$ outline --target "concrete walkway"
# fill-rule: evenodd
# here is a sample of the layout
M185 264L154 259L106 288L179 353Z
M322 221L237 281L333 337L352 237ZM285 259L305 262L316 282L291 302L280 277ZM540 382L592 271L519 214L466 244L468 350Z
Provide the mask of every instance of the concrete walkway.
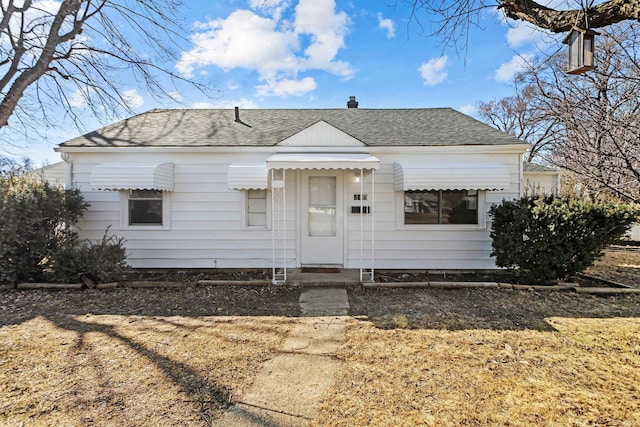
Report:
M333 377L339 366L339 361L332 357L345 340L345 328L349 306L346 289L336 288L304 288L301 293L299 301L303 316L298 321L285 341L280 355L266 362L257 376L251 388L218 422L217 426L274 426L283 427L304 425L314 418L320 397L325 390L333 384Z

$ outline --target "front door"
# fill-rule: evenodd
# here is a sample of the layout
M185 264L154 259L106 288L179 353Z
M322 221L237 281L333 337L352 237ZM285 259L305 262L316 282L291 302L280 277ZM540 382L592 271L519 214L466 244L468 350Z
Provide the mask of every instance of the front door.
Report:
M302 265L343 266L343 208L342 171L324 171L310 170L302 172L302 184L301 211L302 215L301 258Z

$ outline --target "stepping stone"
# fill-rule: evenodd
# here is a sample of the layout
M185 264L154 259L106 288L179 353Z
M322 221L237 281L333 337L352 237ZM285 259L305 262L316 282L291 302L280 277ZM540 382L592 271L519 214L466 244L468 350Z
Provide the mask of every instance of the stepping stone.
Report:
M342 288L326 288L306 288L302 290L299 300L301 311L303 316L340 316L347 315L350 307L346 289Z

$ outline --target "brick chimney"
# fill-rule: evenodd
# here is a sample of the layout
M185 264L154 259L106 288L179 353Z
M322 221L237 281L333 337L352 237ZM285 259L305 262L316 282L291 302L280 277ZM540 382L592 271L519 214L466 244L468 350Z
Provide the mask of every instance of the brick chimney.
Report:
M358 109L358 103L355 96L351 96L350 95L349 100L347 103L347 108L351 109L352 108Z

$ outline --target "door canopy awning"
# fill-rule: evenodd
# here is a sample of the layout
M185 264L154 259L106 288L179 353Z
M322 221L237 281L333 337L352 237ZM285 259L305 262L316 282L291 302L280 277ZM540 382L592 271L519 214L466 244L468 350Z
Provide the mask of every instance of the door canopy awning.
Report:
M90 183L91 187L96 190L152 190L173 191L174 187L174 163L163 163L159 164L155 163L148 164L132 163L103 163L95 166L91 172Z
M268 158L266 162L268 169L366 169L378 169L380 164L379 159L368 154L350 153L304 153L288 154L275 154Z
M232 190L243 190L256 189L260 190L268 188L268 172L266 163L262 162L263 163L234 163L228 166L227 179L228 188Z
M421 190L501 190L510 187L510 176L508 168L504 164L491 162L395 162L394 167L394 189L398 191Z

